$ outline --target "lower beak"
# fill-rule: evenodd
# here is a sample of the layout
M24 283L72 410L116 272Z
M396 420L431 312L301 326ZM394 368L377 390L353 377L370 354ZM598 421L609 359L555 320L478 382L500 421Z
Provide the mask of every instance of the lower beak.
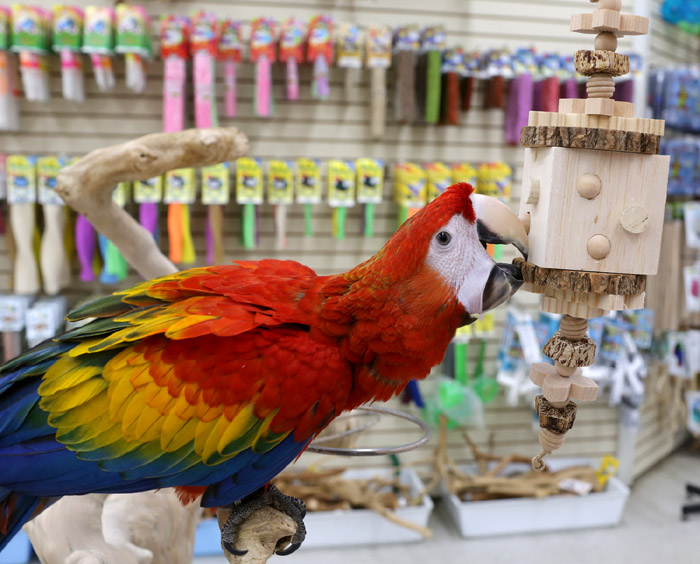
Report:
M522 274L519 267L511 264L497 263L492 269L488 279L483 293L482 306L482 311L486 311L491 310L506 302L520 287L523 282Z

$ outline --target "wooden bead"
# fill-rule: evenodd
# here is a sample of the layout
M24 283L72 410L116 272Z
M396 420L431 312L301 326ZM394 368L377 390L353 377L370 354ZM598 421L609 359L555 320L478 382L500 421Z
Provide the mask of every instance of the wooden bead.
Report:
M588 254L595 260L602 260L609 255L611 248L611 242L605 235L597 234L589 238L587 245Z
M622 7L622 0L599 0L597 9L606 9L610 10L621 11Z
M649 212L644 207L638 206L632 206L625 209L620 219L621 226L628 232L634 234L639 234L645 231L649 224Z
M580 196L589 200L593 199L598 196L602 188L602 182L598 176L592 173L586 173L579 178L577 182L577 190Z
M616 36L612 33L608 32L602 32L596 36L594 43L594 48L597 50L612 51L616 51L618 45L618 41Z
M588 323L586 319L577 318L569 315L564 315L560 322L560 332L563 337L572 340L580 340L585 338L588 327Z

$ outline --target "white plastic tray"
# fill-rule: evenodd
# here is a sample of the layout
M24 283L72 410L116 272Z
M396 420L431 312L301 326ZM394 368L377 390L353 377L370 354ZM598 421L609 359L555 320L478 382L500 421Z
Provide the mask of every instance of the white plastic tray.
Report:
M605 490L582 497L574 495L558 495L541 499L527 498L463 502L456 496L449 493L443 483L441 486L443 503L463 537L469 538L587 528L616 526L621 520L625 504L629 494L629 488L613 476L608 482ZM552 470L559 470L569 466L591 464L589 460L554 459L546 461ZM506 470L524 466L525 465L510 465ZM462 468L466 473L475 469Z

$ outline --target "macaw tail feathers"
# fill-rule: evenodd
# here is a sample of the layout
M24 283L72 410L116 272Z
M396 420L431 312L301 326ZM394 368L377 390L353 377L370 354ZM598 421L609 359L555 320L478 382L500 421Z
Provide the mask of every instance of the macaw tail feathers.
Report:
M46 499L12 492L7 492L0 500L0 551L2 551L6 545L21 528L24 524L46 507ZM4 495L1 488L0 490L0 496Z

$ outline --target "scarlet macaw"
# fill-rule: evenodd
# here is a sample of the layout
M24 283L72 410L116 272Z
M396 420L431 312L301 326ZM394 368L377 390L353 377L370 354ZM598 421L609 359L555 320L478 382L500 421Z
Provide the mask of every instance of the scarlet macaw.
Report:
M33 349L0 368L0 549L30 517L59 496L101 492L132 492L175 486L186 501L202 495L202 506L217 507L246 499L252 506L271 496L265 485L300 454L310 442L336 415L371 401L386 400L401 392L410 380L424 378L441 359L457 328L474 320L473 316L503 303L521 285L520 271L511 265L495 264L483 247L485 242L513 243L526 255L526 233L516 216L498 200L474 194L470 185L457 183L403 225L376 255L343 275L319 276L298 262L269 260L196 268L153 280L85 305L67 316L71 320L97 318ZM300 519L304 507L281 494L272 502ZM227 547L234 552L235 526L243 517L239 513L229 526ZM288 553L304 539L301 526Z

